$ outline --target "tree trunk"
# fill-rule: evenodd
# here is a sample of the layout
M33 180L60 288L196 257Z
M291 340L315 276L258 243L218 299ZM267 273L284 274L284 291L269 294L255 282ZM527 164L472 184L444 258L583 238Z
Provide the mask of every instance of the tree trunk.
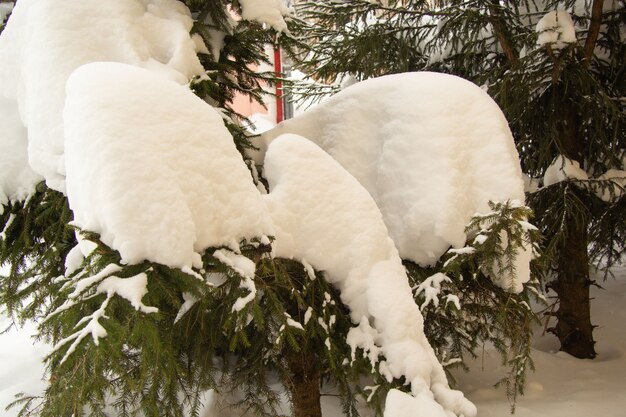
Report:
M594 349L593 330L590 317L590 288L589 269L587 220L578 219L570 213L566 221L567 232L557 260L557 281L551 285L557 293L559 301L559 308L556 314L557 322L554 332L561 343L561 350L578 358L593 358L597 355ZM560 128L560 144L561 150L567 158L577 161L584 169L584 149L580 134L580 127L575 109L572 104L565 98L562 124Z
M320 370L314 355L309 352L288 353L286 360L290 371L290 378L287 385L291 395L293 410L293 417L322 417L320 401Z
M575 225L568 235L564 246L560 252L558 263L557 281L552 284L552 288L557 292L559 303L559 308L556 314L557 322L554 332L561 342L561 350L578 358L593 358L597 355L594 349L593 330L590 317L590 295L589 262L587 250L587 233L585 225Z

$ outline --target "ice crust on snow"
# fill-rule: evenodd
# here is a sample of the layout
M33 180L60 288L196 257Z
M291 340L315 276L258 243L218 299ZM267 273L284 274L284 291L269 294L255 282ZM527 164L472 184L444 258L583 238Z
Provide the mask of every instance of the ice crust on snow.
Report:
M204 71L196 55L197 43L188 35L193 22L187 7L175 0L109 0L102 2L78 0L65 0L61 8L57 0L19 0L0 38L0 95L17 101L23 125L28 128L28 151L29 163L33 170L43 177L51 188L64 192L64 139L62 113L65 97L65 82L73 70L86 63L98 61L110 61L123 62L147 68L181 84L187 83L194 75L201 75ZM1 169L0 184L7 173ZM38 178L30 178L34 183Z
M271 191L264 199L275 226L274 256L296 259L304 259L314 267L324 272L328 280L340 289L342 301L350 308L351 318L356 326L349 331L348 339L354 350L360 347L375 365L379 351L387 359L379 364L390 377L400 378L404 376L411 385L412 395L390 396L387 400L387 417L405 416L399 411L394 411L398 402L410 402L416 410L436 410L429 414L418 414L427 417L474 416L477 410L462 394L449 388L445 374L423 332L423 320L418 307L414 302L405 269L393 242L389 237L382 215L369 193L336 161L311 141L296 135L289 134L280 136L271 143L265 156L265 172Z
M463 79L449 75L424 72L392 75L364 81L351 86L294 119L288 120L262 135L261 149L282 133L295 133L312 140L332 156L368 190L380 208L386 224L402 258L412 260L422 265L433 265L450 246L462 248L466 239L464 229L474 213L488 211L488 200L499 201L514 199L524 202L524 187L518 156L507 122L497 104L477 86Z
M263 214L260 196L220 114L185 87L142 68L116 63L93 63L81 67L72 74L67 85L67 100L64 112L68 199L78 227L98 233L105 244L119 251L124 262L135 263L147 259L173 267L193 266L197 264L204 249L259 236L272 232Z
M537 22L536 31L538 33L537 46L549 45L554 49L560 50L577 41L576 36L574 23L569 13L563 10L555 10L547 13Z

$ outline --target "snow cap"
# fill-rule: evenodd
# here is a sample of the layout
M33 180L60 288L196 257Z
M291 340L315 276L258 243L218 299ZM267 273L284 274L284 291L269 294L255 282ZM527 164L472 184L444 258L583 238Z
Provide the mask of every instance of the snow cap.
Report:
M47 185L56 190L65 192L64 139L62 115L65 98L65 82L73 70L86 63L98 61L122 62L147 68L181 84L187 84L192 77L205 73L196 55L198 44L189 35L193 22L189 11L185 5L175 0L114 0L100 1L64 0L61 8L57 0L20 0L16 5L0 38L0 94L17 102L23 125L28 129L28 161L34 171L45 178Z
M358 180L376 201L390 234L402 257L422 265L433 265L450 246L463 247L466 239L464 230L474 213L489 211L488 201L524 200L524 187L518 156L507 121L496 103L479 87L459 77L439 73L417 72L386 76L357 83L333 96L301 115L286 121L262 135L261 149L282 133L294 133L307 137L327 152Z
M227 245L236 246L241 239L249 239L271 233L271 229L263 213L263 206L250 174L218 112L195 95L187 88L145 69L118 63L92 63L76 69L68 81L66 106L63 114L66 133L67 193L77 226L100 234L103 242L120 253L124 262L133 263L146 259L173 267L196 265L205 248Z
M572 19L568 12L561 10L554 10L544 15L539 21L536 26L536 31L538 34L537 45L542 46L548 44L554 49L560 50L577 41L574 24Z

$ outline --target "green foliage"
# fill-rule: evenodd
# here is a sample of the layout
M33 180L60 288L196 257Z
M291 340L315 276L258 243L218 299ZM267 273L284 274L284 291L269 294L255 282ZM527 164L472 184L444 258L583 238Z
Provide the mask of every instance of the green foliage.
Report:
M0 263L12 266L7 276L0 277L0 304L18 321L33 320L39 324L39 337L56 347L46 360L49 384L43 398L20 395L13 405L21 407L21 415L55 416L102 415L131 416L178 416L199 414L200 395L212 388L226 394L232 389L244 393L241 407L266 416L276 416L280 393L270 386L273 377L284 382L290 375L284 357L293 351L314 354L324 378L339 387L346 409L354 411L355 389L349 381L360 375L358 360L349 366L344 361L349 353L344 334L350 323L346 309L340 302L337 293L320 276L310 285L302 267L293 262L270 259L267 255L268 247L257 242L242 243L242 252L257 264L257 274L253 280L259 291L241 311L233 310L235 303L250 295L239 274L213 256L214 247L203 254L203 269L186 272L149 262L133 265L122 265L119 254L102 243L97 235L79 230L70 225L72 215L65 196L40 184L36 192L25 201L8 203L0 214ZM229 106L236 93L260 102L264 83L274 82L274 74L258 74L253 67L267 62L264 45L278 41L276 34L253 22L234 22L228 8L240 10L238 2L186 0L195 20L192 32L203 38L210 53L199 56L207 75L192 81L191 87L200 97L221 111L240 151L251 145L241 123L244 119ZM141 300L127 300L122 292L107 290L104 285L115 281L141 283L144 278L147 292ZM68 254L77 244L75 232L81 236L82 245L92 246L92 250L76 271L67 271L65 264ZM303 321L303 315L310 308L311 319L302 330L290 324Z
M8 203L0 215L0 265L10 265L10 274L6 277L0 276L0 305L5 306L9 314L21 321L38 318L50 308L49 294L59 289L59 284L55 282L55 278L63 274L65 256L76 243L73 229L68 223L73 219L66 197L41 183L36 187L36 191L26 201Z
M298 34L309 41L310 46L296 55L298 66L318 80L333 82L349 73L360 80L381 75L413 70L425 70L456 74L484 87L501 107L510 124L524 173L537 185L528 195L528 203L535 213L539 228L545 237L540 246L544 255L543 268L535 271L547 280L568 274L559 273L559 257L567 257L568 239L583 239L582 247L589 247L589 259L607 268L623 259L623 243L626 237L623 185L602 175L610 170L626 170L626 111L623 93L626 89L626 45L623 34L626 27L626 6L622 0L604 1L604 7L597 1L526 0L511 2L488 0L461 0L368 2L348 0L339 4L331 0L305 1L298 10L310 24L297 26ZM536 24L545 14L558 8L569 11L576 25L577 42L560 50L548 45L537 45ZM591 176L589 181L570 180L542 187L541 180L546 171L561 155L575 161Z
M482 345L493 345L501 356L502 364L507 368L507 373L498 384L504 385L513 410L517 395L522 394L527 372L535 368L530 355L532 327L538 321L530 306L532 301L541 300L538 281L534 280L524 286L521 292L516 292L512 282L515 272L516 255L521 247L537 250L540 233L526 222L532 212L527 208L510 202L490 204L492 212L475 215L467 227L468 241L463 249L449 249L437 264L429 268L424 268L410 262L405 262L417 301L421 308L424 319L425 332L439 359L447 371L455 366L467 369L465 362L466 356L476 357Z

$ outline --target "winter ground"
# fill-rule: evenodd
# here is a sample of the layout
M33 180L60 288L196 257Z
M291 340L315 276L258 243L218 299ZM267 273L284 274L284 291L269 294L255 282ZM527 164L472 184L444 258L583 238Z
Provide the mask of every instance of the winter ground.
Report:
M526 395L518 400L516 417L622 417L626 408L626 333L623 326L626 321L626 266L614 268L615 278L601 283L605 290L592 289L593 302L592 307L593 322L599 326L596 331L598 358L594 360L577 360L557 350L558 346L555 338L549 335L541 335L543 329L538 329L535 342L534 357L537 371L529 376ZM40 379L43 369L41 359L49 349L46 345L34 342L31 338L34 328L30 325L18 330L14 329L0 336L0 405L2 409L12 398L13 394L22 391L32 394L40 393L45 385ZM478 407L480 417L501 417L509 414L509 406L502 391L491 388L502 372L497 355L486 350L472 365L470 373L458 375L459 386ZM328 396L323 408L326 417L339 417L339 409ZM10 323L6 317L0 317L0 325L4 328ZM9 417L17 416L16 409L0 414Z

